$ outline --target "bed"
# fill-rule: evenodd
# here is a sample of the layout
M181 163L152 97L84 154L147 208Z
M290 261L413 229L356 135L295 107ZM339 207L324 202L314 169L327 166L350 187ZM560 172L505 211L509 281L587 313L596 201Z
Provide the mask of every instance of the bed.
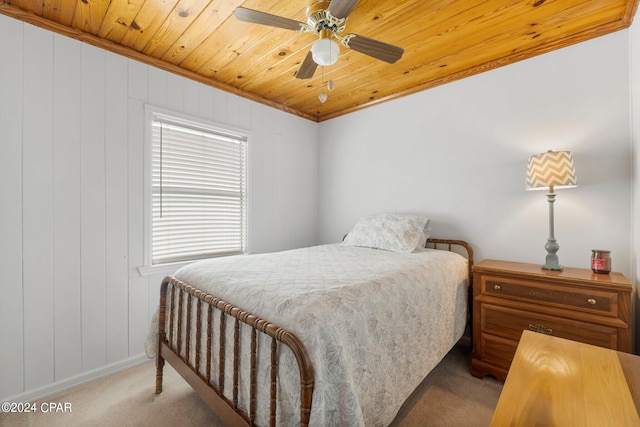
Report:
M361 218L342 243L323 245L274 253L239 256L200 261L183 268L162 282L159 308L152 324L147 352L156 357L156 393L162 392L162 374L165 361L172 365L227 425L314 426L385 426L391 422L404 401L463 335L468 318L469 296L473 254L471 246L465 241L429 238L428 217L385 215L382 224L379 216Z

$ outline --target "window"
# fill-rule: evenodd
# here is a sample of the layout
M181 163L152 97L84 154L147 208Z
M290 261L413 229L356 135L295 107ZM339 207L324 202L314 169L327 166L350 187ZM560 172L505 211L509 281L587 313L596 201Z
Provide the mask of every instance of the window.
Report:
M152 111L151 144L151 252L150 256L152 265L192 260L211 257L244 253L246 246L246 136L216 128L208 124L174 117Z

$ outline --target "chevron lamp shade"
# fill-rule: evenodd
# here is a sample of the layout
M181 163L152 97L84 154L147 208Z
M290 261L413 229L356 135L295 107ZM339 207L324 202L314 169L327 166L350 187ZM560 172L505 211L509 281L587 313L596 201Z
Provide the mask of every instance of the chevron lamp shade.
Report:
M526 188L528 190L540 190L547 189L551 187L555 189L562 188L568 188L577 186L576 174L571 152L567 151L549 151L531 156L528 161Z

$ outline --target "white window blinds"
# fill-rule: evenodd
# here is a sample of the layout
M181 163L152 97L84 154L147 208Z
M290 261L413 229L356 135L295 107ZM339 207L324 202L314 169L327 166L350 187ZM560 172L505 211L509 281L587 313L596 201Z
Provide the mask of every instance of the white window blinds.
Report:
M246 198L246 137L229 134L192 123L181 122L169 117L154 115L152 129L152 264L159 264L241 253L245 252L246 228L245 224Z

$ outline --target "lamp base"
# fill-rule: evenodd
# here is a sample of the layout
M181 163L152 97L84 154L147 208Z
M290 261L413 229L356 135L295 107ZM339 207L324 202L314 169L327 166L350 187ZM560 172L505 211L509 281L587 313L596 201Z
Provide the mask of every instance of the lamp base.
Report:
M545 264L541 266L541 269L548 270L559 271L563 271L563 266L559 265L551 265Z
M563 267L559 263L559 259L557 255L559 248L556 240L553 236L553 234L551 231L551 235L548 239L545 246L547 253L545 260L545 264L541 266L542 269L549 270L562 271ZM553 229L551 226L551 230Z

